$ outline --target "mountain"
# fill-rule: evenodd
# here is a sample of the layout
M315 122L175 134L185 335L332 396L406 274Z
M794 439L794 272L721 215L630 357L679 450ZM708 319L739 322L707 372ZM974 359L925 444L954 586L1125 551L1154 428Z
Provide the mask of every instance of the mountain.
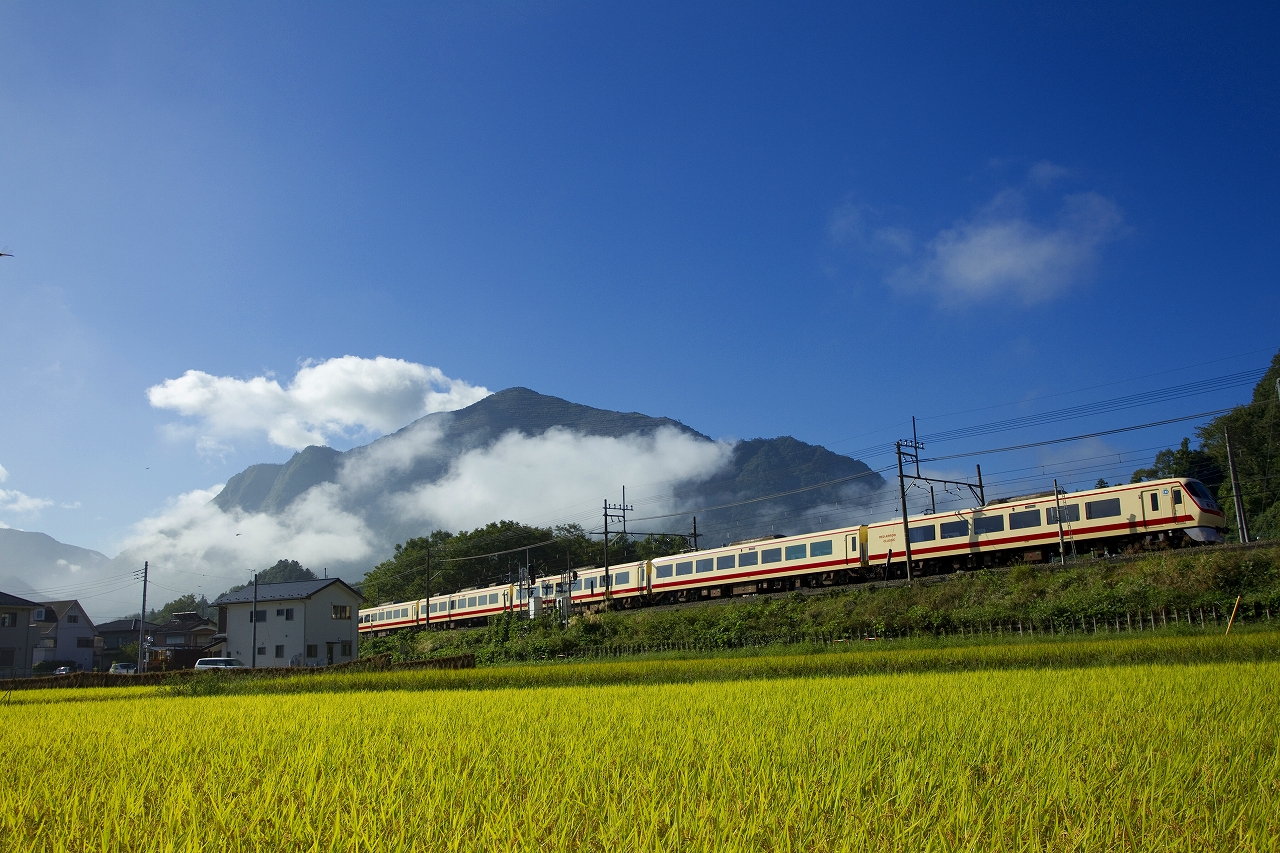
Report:
M37 578L44 589L52 590L74 584L82 577L92 577L109 565L111 559L98 552L62 543L43 533L4 528L0 528L0 590L22 597L38 599L48 597L30 585Z
M230 478L213 503L224 511L279 514L315 485L339 482L347 466L369 465L383 457L401 459L401 464L387 466L372 493L367 490L361 506L375 508L386 495L401 494L421 484L439 481L463 453L490 448L512 430L534 438L556 427L586 436L613 438L652 436L664 427L699 442L713 442L709 437L673 419L602 410L520 388L511 388L494 394L460 411L427 415L397 432L346 452L315 446L307 447L282 464L257 464ZM731 504L739 505L713 511L718 532L735 538L820 527L842 506L847 509L884 485L883 479L860 461L787 437L736 442L727 464L710 478L675 487L676 505L689 513L664 521L666 529L687 529L696 511L705 529L708 518L705 508ZM390 538L398 540L423 533L388 520L372 524ZM749 503L753 499L843 479L847 482L764 502ZM408 459L403 447L415 448Z

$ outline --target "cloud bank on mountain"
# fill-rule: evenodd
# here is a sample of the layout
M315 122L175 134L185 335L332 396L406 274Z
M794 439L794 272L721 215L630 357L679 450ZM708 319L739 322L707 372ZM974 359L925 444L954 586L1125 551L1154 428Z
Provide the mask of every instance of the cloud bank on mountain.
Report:
M310 445L325 445L338 438L389 433L426 414L461 409L489 395L488 389L446 376L439 368L381 356L369 359L349 355L303 365L285 387L271 375L241 379L192 370L147 389L149 404L193 420L198 450L212 455L232 450L226 439L245 434L264 434L273 445L297 450Z

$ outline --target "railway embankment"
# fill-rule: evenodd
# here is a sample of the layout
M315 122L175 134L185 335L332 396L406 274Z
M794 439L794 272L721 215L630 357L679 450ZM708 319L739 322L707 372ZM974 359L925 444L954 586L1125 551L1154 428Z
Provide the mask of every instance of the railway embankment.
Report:
M712 599L684 606L575 615L564 625L553 615L531 620L514 617L495 617L488 627L466 630L401 633L362 642L362 654L387 654L403 659L473 653L479 664L688 650L717 650L786 645L823 645L880 638L1023 638L1158 631L1223 632L1234 611L1238 631L1280 624L1280 544L1161 552L1115 560L1080 560L1063 565L1026 565L924 578L913 583L872 584L739 599Z

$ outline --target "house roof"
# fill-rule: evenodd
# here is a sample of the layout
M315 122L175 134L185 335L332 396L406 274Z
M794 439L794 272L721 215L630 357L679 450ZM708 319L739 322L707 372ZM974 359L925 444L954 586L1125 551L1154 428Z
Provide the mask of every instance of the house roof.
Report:
M88 626L96 632L97 629L82 606L79 605L78 600L60 600L56 601L50 601L40 602L38 606L54 609L59 621L74 607L78 608Z
M216 623L194 612L174 613L167 622L153 629L157 633L183 633L205 629L216 631Z
M39 604L4 592L0 592L0 606L35 607L39 607Z
M258 603L277 601L305 599L334 584L339 584L348 590L358 599L362 599L360 593L338 578L266 584L259 584L257 588L257 599ZM243 589L222 594L212 603L216 605L243 604L252 604L254 597L254 587L250 585Z
M120 619L105 623L97 626L99 633L118 632L138 632L141 626L143 630L152 630L159 627L158 625L148 622L143 626L139 625L140 620L136 618L131 619Z

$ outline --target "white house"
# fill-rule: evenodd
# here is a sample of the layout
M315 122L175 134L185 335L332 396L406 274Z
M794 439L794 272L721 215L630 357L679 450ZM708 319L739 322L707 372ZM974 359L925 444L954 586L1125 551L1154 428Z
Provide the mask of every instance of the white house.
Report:
M266 667L299 666L322 666L353 660L358 655L358 610L363 597L339 578L257 585L257 620L253 616L254 586L220 596L213 604L218 607L218 639L225 638L222 656L236 658L247 666ZM257 645L253 644L255 626Z
M32 611L41 608L40 604L0 591L0 678L26 677L31 675L33 649L36 639L36 630L31 619Z
M101 642L94 625L79 603L74 600L42 602L32 611L31 620L37 631L37 638L32 660L33 667L42 663L51 664L57 662L73 664L80 670L91 671L98 667L101 654Z

